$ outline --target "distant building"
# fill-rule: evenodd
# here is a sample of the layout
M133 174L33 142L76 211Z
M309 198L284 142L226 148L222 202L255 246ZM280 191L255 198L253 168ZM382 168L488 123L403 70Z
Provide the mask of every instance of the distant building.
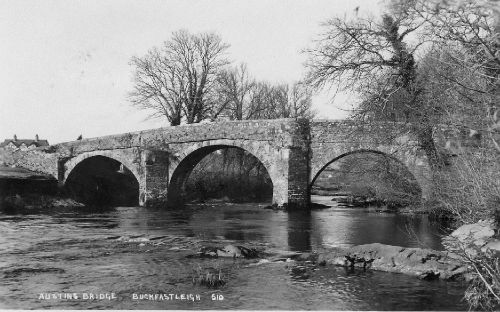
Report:
M47 140L40 140L38 136L39 135L35 135L35 139L19 139L18 140L17 135L14 135L13 139L5 139L4 142L0 144L0 148L5 148L15 150L19 149L22 150L34 149L34 148L42 146L48 146L49 144Z

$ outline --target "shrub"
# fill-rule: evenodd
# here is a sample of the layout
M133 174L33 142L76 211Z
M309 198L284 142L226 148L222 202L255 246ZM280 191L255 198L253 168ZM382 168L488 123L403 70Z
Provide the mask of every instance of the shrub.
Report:
M465 152L454 159L452 165L438 172L434 172L434 182L435 188L433 196L433 206L434 214L437 210L441 216L448 216L456 220L458 224L473 223L479 220L493 218L498 207L500 207L500 163L498 163L498 156L479 149L473 152Z
M476 247L475 255L471 257L470 253L463 253L464 259L473 269L472 278L466 291L464 297L472 309L476 309L496 311L500 308L500 259L489 250L483 251Z

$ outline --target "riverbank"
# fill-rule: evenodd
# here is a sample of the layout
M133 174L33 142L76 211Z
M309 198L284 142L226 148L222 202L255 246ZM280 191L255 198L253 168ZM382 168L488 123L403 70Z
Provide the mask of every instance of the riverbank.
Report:
M53 177L49 175L36 172L24 168L8 167L2 166L0 169L0 212L11 213L21 213L37 211L43 209L65 207L83 207L84 205L72 199L58 195L57 180Z
M72 199L54 195L31 194L22 196L17 194L16 195L2 196L0 198L0 212L11 213L16 213L37 212L44 209L71 207L84 207L85 205Z
M32 194L40 194L55 195L57 192L57 180L50 175L36 172L24 168L0 166L0 196L5 196L19 194L19 195Z

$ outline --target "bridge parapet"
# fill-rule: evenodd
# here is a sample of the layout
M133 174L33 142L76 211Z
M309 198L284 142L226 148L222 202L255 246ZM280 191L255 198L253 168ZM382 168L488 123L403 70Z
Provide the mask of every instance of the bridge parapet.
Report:
M404 142L414 144L417 142L411 132L411 124L405 123L385 123L373 122L362 124L352 120L315 120L311 122L311 143L322 142L332 142L343 143L348 142L357 143L370 142L376 144L399 144L404 143L400 140L405 137Z

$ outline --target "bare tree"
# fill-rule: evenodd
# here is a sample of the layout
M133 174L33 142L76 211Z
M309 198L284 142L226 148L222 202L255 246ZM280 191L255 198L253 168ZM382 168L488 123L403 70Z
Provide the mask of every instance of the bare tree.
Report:
M130 63L135 66L134 85L134 90L129 93L129 98L133 105L141 109L152 110L151 117L166 117L171 125L175 126L181 123L182 106L184 105L185 87L185 74L179 67L174 64L169 62L166 56L156 48L149 51L147 55L141 58L133 57Z
M312 109L312 91L310 87L301 82L295 82L290 85L284 84L274 84L264 81L257 81L249 76L246 64L242 64L237 67L222 71L218 76L216 92L218 97L218 105L212 106L215 108L213 113L214 119L221 114L223 114L233 120L258 119L293 118L303 117L304 118L312 118L315 114Z
M300 117L310 119L315 117L316 113L312 108L312 89L308 85L303 82L298 81L288 86L288 93L287 91L288 103L287 108L288 112L286 113L287 117L291 117L295 118Z
M472 128L470 131L485 130L496 150L500 153L500 112L500 9L498 0L474 1L453 1L446 3L439 1L431 3L421 0L417 0L415 8L415 13L425 20L427 36L435 45L440 47L445 56L439 60L443 63L439 67L455 68L446 75L440 75L457 94L461 98L483 109L483 120L490 125L486 129ZM452 74L458 72L462 75Z
M218 105L213 106L215 109L212 115L214 120L220 113L223 113L231 119L236 120L241 120L248 119L251 114L248 110L254 93L255 85L255 80L249 76L246 64L240 64L239 66L225 70L220 72L217 78L217 86L216 91L218 98Z
M337 18L329 20L324 26L326 30L314 48L308 50L310 56L307 66L309 70L306 81L314 87L319 88L329 85L337 84L340 90L356 91L364 95L365 100L360 107L360 116L365 117L375 116L388 121L403 121L412 123L414 133L417 137L421 148L425 151L432 166L440 166L442 162L441 158L436 148L432 132L432 115L430 111L425 109L420 98L422 90L417 80L417 68L415 58L415 54L423 42L419 41L414 44L407 38L422 26L425 21L409 13L412 2L401 2L407 5L395 6L390 6L388 12L383 14L381 20L359 18L348 20ZM405 100L393 101L395 96Z
M254 89L253 96L250 102L249 115L251 119L265 119L288 118L306 118L311 119L315 116L315 112L312 108L312 91L308 86L301 82L297 82L290 84L279 84L273 85L267 82L261 82L256 84Z
M270 119L277 118L276 115L273 93L274 87L268 82L262 81L254 83L253 87L251 91L250 100L248 104L248 108L246 110L247 119Z
M171 39L165 42L161 49L153 48L143 58L133 57L131 63L135 67L134 84L134 90L128 95L133 105L141 109L150 109L154 111L152 116L166 116L171 125L179 125L183 117L187 123L197 123L204 119L214 103L213 99L208 98L214 85L218 73L228 62L224 55L228 47L217 35L211 33L195 34L182 30L173 33Z

